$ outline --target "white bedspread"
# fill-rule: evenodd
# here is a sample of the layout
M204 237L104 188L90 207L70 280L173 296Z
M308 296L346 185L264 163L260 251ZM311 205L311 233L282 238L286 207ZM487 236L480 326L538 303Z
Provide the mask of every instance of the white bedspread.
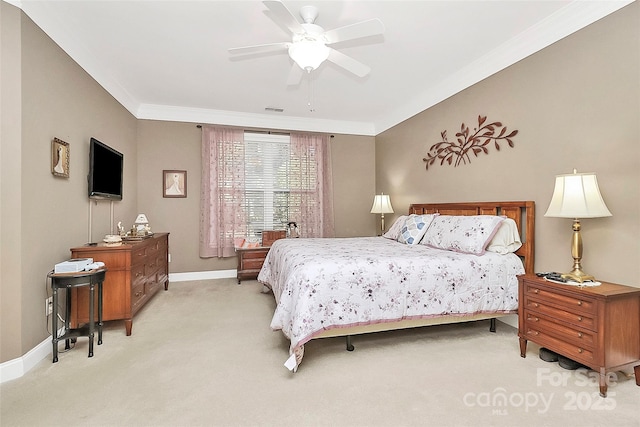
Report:
M272 289L277 305L271 324L271 329L280 330L291 340L290 354L325 329L451 314L498 313L511 312L517 309L517 275L525 273L522 263L515 254L502 255L489 252L481 256L439 250L420 245L406 245L381 237L306 239L281 239L273 243L258 277L259 281Z

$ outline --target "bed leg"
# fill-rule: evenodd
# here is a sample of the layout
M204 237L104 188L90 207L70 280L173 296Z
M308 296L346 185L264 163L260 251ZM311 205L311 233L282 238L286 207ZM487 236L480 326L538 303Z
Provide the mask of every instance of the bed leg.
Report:
M354 347L351 342L351 337L352 336L348 335L346 337L346 347L347 351L354 351Z
M491 318L490 321L490 332L496 333L496 320L495 318Z

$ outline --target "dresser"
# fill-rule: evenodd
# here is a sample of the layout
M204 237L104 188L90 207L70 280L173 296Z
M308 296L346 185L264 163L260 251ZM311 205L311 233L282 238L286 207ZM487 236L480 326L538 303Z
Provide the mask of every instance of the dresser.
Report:
M600 286L582 287L551 282L533 275L524 275L519 277L519 336L521 357L526 357L527 342L532 341L539 345L589 367L599 373L600 396L607 397L607 372L640 365L640 288L603 282Z
M96 261L104 262L107 271L103 286L103 321L124 320L126 335L131 335L133 319L135 315L151 298L161 288L168 289L168 241L169 233L156 233L151 237L137 241L129 241L114 245L104 243L100 243L95 246L84 246L71 248L71 258L92 258ZM72 328L89 320L89 295L85 288L71 289L72 303L71 322Z

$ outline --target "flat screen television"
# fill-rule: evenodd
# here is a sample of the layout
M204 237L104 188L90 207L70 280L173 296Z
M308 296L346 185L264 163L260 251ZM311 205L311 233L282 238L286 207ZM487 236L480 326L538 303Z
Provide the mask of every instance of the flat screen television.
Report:
M90 144L90 163L88 179L88 190L89 198L96 199L101 199L122 200L123 168L123 154L101 142L91 137Z

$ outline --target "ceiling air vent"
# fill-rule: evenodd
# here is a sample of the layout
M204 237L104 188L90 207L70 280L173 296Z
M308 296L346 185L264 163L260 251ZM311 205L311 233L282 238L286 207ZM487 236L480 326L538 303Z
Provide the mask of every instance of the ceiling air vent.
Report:
M271 107L265 107L265 111L276 112L282 113L284 110L283 108Z

